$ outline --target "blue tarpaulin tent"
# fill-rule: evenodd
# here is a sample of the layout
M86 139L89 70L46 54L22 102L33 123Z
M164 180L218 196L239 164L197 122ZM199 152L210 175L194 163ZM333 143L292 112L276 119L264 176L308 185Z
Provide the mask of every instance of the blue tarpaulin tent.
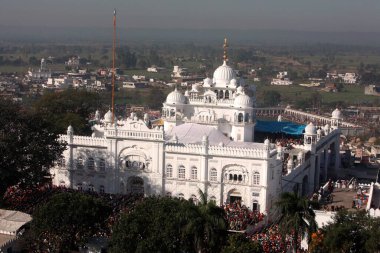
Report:
M289 122L266 121L263 121L257 120L255 127L255 131L261 132L278 133L282 133L292 135L302 135L306 126L304 125L300 125L295 123Z

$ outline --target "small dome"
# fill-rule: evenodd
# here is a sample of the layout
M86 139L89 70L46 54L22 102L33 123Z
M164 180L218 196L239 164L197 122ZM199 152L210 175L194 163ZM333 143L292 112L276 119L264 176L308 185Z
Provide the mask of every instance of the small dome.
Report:
M189 91L187 89L184 94L185 97L189 97Z
M236 78L236 75L234 71L231 67L226 64L226 61L224 61L223 65L219 66L215 71L213 75L213 80L215 84L215 87L225 87L229 84L231 80Z
M104 117L104 121L107 123L111 123L112 121L112 113L110 109L105 115Z
M143 117L144 119L144 121L148 121L149 119L149 114L147 113L145 113Z
M169 104L184 104L186 100L185 96L180 92L176 89L175 90L168 94L167 98L166 99L166 103Z
M264 140L264 145L270 145L270 142L268 138Z
M237 92L235 93L239 94L243 93L244 89L242 86L240 86L237 88Z
M329 131L330 127L329 123L328 125L327 123L324 127L324 131L326 132Z
M212 80L211 79L207 77L207 79L206 77L203 81L203 87L210 88L208 87L212 87Z
M332 117L330 118L337 119L343 119L343 115L341 111L337 108L332 112Z
M253 102L252 98L247 95L243 92L243 93L237 96L234 101L234 107L239 108L246 108L251 107L253 106Z
M316 128L312 122L311 122L306 126L305 130L305 134L310 135L315 135L316 133Z
M67 133L70 134L74 133L74 130L72 126L70 124L67 129Z
M322 134L322 130L320 129L318 129L317 132L318 135L321 135Z
M198 84L194 84L193 83L191 92L199 92L198 88Z
M96 120L100 120L100 114L99 110L96 110L95 114L95 118Z
M232 79L230 82L231 89L232 88L237 86L237 80L236 79Z

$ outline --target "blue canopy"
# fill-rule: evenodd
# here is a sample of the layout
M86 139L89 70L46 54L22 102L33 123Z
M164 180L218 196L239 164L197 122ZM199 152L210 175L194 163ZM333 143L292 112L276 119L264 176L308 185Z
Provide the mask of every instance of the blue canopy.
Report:
M266 121L263 121L257 120L255 128L255 131L263 132L276 133L282 133L292 135L302 135L306 126L304 125L300 125L295 123L289 122Z

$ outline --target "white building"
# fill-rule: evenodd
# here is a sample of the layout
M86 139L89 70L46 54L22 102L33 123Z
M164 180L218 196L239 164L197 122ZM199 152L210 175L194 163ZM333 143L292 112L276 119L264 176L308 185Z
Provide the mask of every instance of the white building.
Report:
M298 147L303 151L294 165L289 166L289 171L286 175L288 181L283 187L283 150L267 140L263 143L253 143L255 120L255 89L246 87L236 78L234 70L227 64L226 56L224 63L216 69L212 79L206 78L203 83L203 87L196 85L184 94L176 89L168 95L162 109L162 118L165 124L161 127L151 128L148 114L139 120L134 113L122 120L113 119L112 113L108 111L103 118L96 112L92 136L74 136L74 130L70 125L66 135L61 136L61 140L68 143L67 149L63 154L63 158L52 170L54 184L79 189L111 193L142 193L146 195L163 195L198 200L198 188L208 194L209 198L219 204L240 200L250 208L266 213L270 211L283 188L293 190L295 184L302 184L302 192L306 194L319 186L319 170L315 166L321 166L314 156L325 144L317 145L320 140L330 145L332 140L339 139L338 130L330 132L330 128L318 134L315 126L310 126L305 133L305 145ZM339 144L338 149L334 154L339 154ZM323 166L329 164L324 160Z
M33 79L46 79L51 77L51 72L48 68L47 70L47 64L44 58L42 58L41 61L40 68L37 70L29 69L28 72L28 76Z
M355 84L357 81L358 77L356 73L345 73L343 77L343 82L349 84Z
M277 78L273 78L271 82L271 85L286 85L284 86L292 85L293 83L288 77L288 72L286 71L282 71L284 72L279 72L276 77Z

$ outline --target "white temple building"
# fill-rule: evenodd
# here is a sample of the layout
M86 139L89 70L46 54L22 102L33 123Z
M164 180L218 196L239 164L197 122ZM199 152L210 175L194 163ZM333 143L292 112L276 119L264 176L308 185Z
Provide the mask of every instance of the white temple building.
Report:
M152 128L147 113L142 120L133 113L126 119L112 119L112 112L108 111L103 118L96 112L92 136L75 136L73 127L69 126L67 134L59 137L68 144L62 158L52 170L53 184L78 189L110 193L140 193L146 195L161 195L198 200L198 188L207 193L208 197L220 205L238 200L253 210L269 213L281 191L294 190L306 195L319 187L320 180L324 180L331 165L336 169L339 167L339 124L342 116L337 112L332 116L336 117L333 127L328 126L319 129L311 123L305 129L304 144L298 145L296 150L288 150L267 140L262 143L254 142L256 91L254 87L246 85L236 77L235 72L228 64L226 53L223 64L216 69L212 78L204 79L203 85L195 85L183 94L176 89L168 95L162 109L163 126Z
M47 68L47 64L45 59L43 57L41 60L40 67L38 70L30 69L28 71L28 76L33 79L46 79L51 78L51 70Z

